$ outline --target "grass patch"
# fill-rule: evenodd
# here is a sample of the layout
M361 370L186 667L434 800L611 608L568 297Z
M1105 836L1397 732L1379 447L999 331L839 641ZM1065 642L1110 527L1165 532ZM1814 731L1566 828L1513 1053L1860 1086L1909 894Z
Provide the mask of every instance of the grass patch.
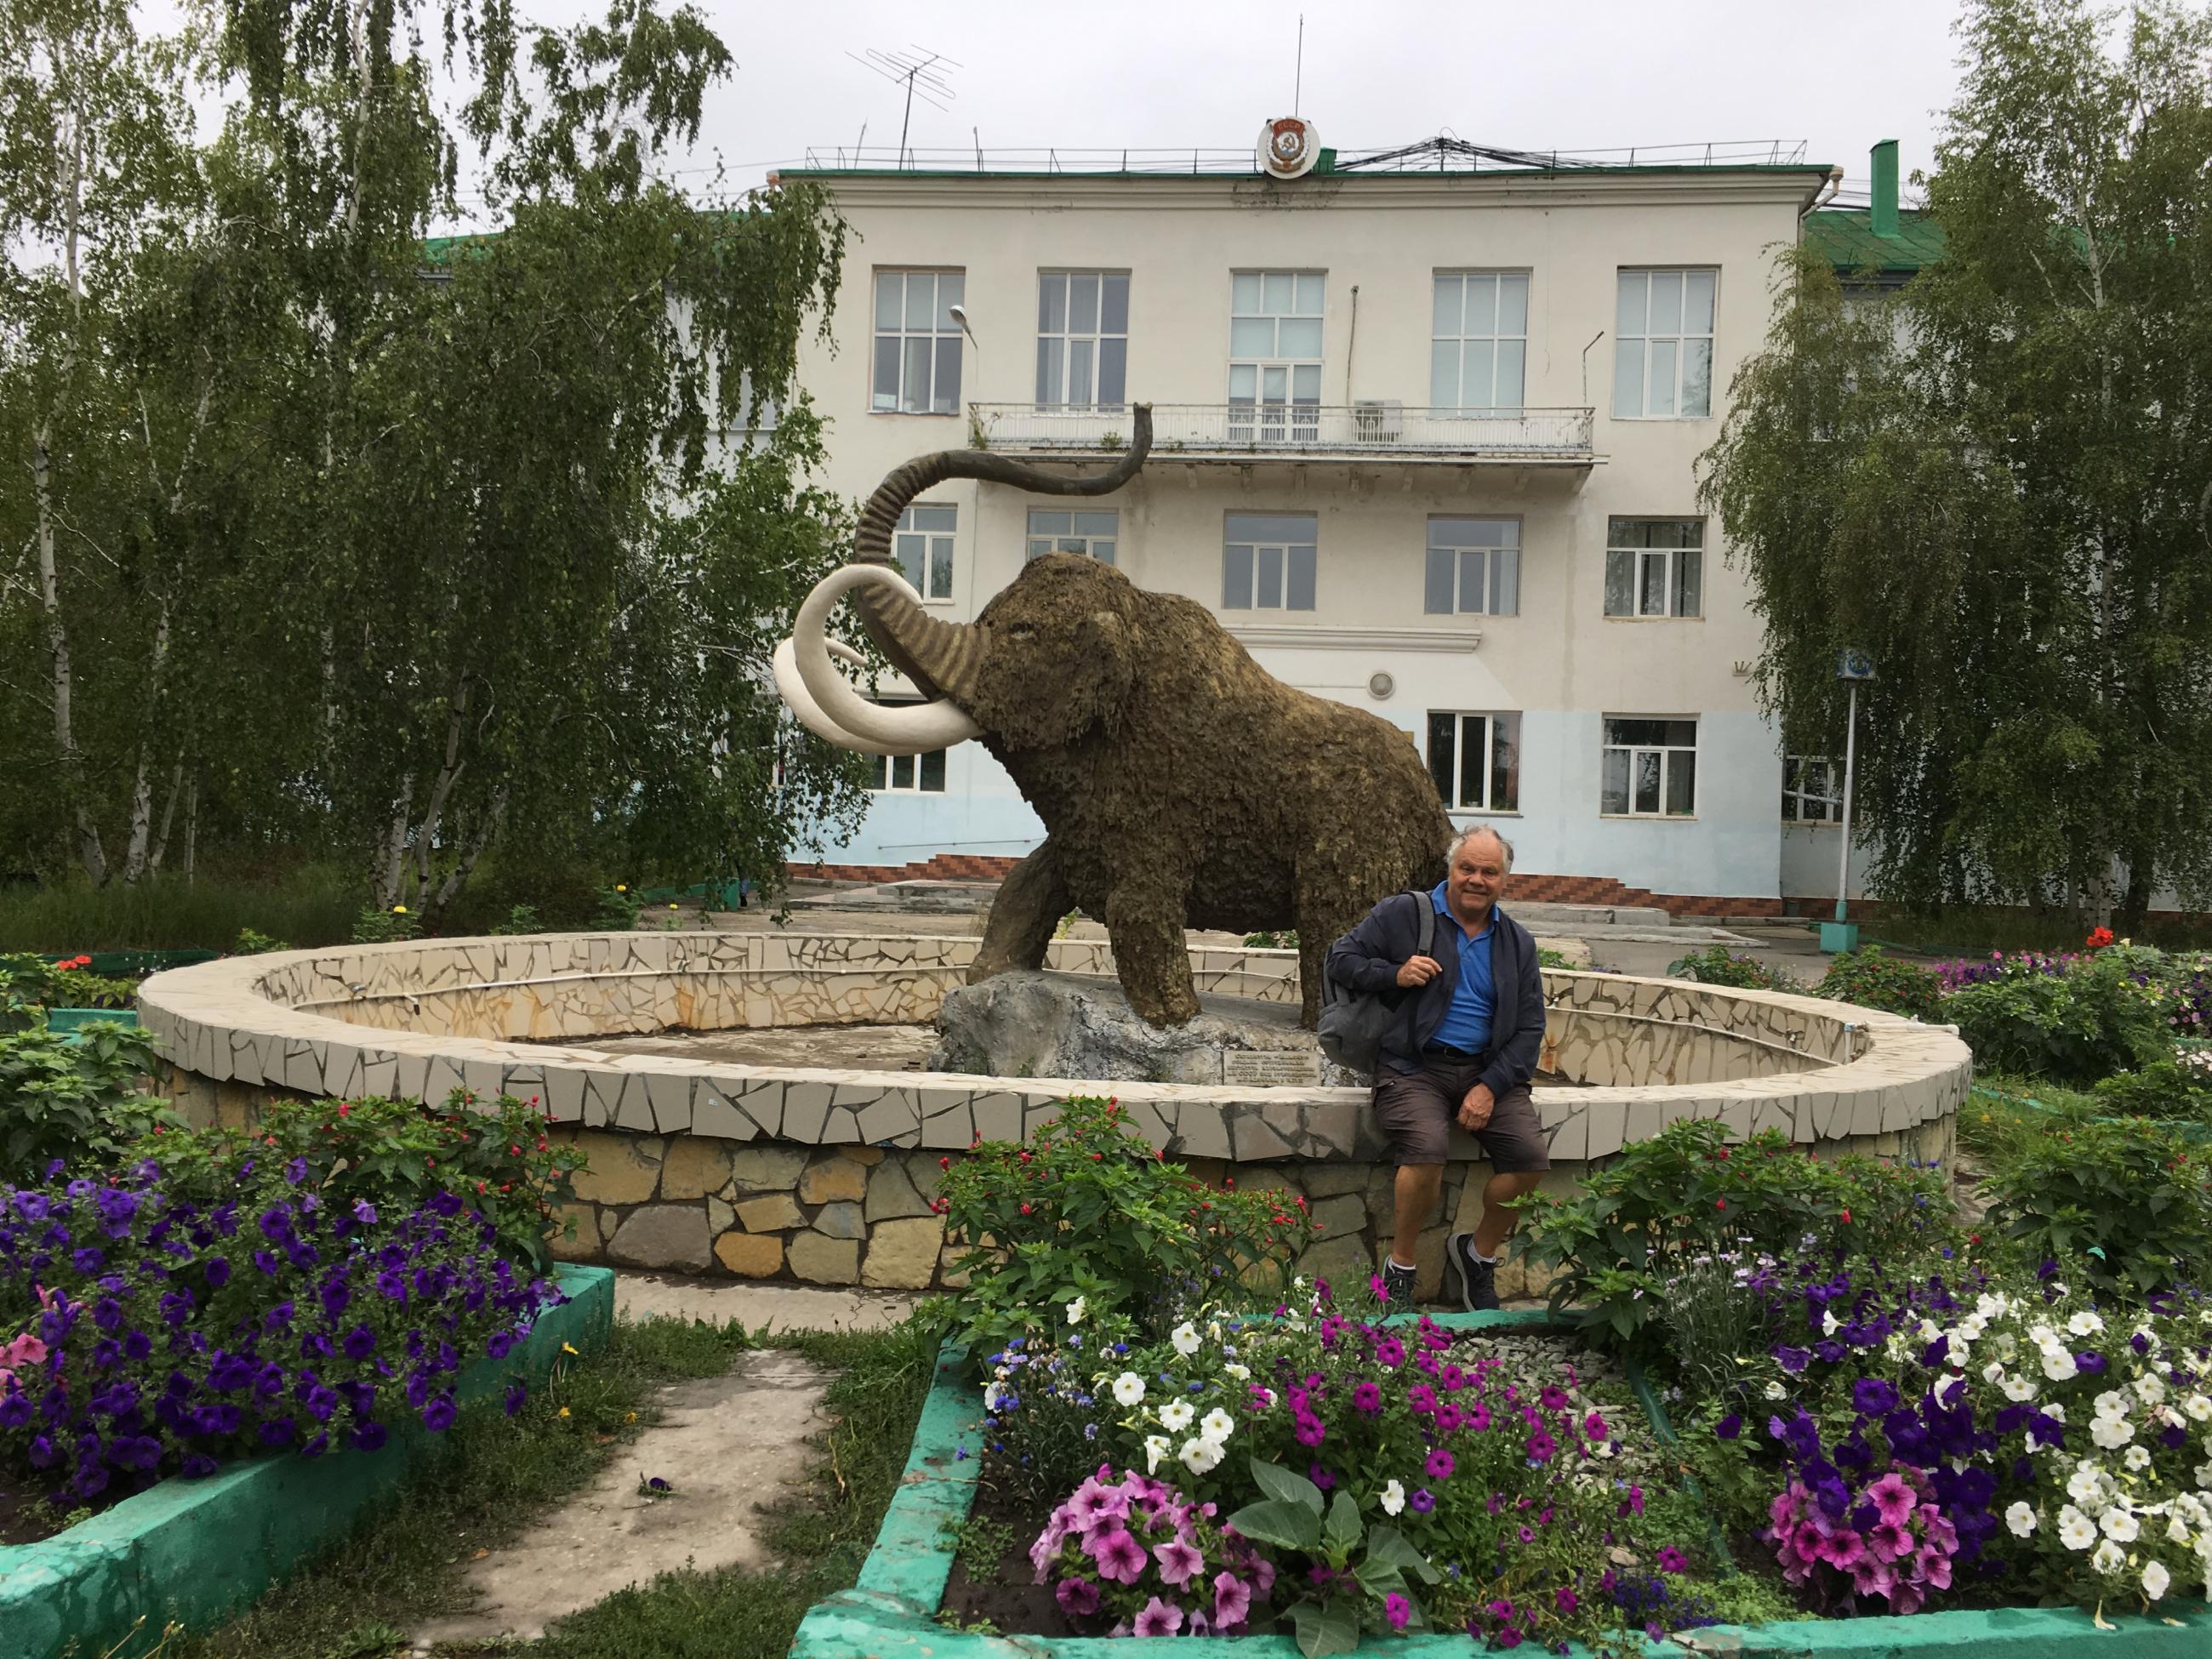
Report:
M302 948L347 941L367 889L362 878L328 865L307 865L285 872L246 878L202 873L191 882L170 874L127 887L118 882L99 889L81 879L38 886L0 889L0 951L66 952L134 950L231 950L245 927Z
M666 1382L720 1374L748 1347L783 1346L842 1372L827 1394L830 1417L812 1493L774 1516L769 1541L792 1565L773 1573L682 1571L624 1590L557 1624L542 1642L459 1645L453 1654L532 1656L540 1659L782 1659L808 1606L854 1582L903 1468L915 1421L933 1374L936 1340L909 1325L877 1333L803 1333L750 1338L738 1326L714 1327L670 1317L618 1325L607 1351L538 1391L513 1420L492 1401L465 1409L438 1458L415 1472L380 1512L225 1627L161 1646L158 1659L387 1659L407 1650L411 1628L466 1605L463 1574L477 1551L511 1537L562 1497L590 1481L616 1447L650 1424L652 1391ZM114 1659L151 1659L152 1634Z
M476 1552L508 1538L545 1506L591 1480L616 1446L651 1420L651 1393L667 1381L717 1375L754 1341L742 1329L662 1318L617 1325L606 1351L589 1362L563 1370L509 1419L496 1399L471 1404L446 1437L438 1455L411 1474L380 1510L347 1537L319 1553L238 1619L204 1635L172 1638L160 1659L368 1659L404 1650L408 1627L465 1605L461 1573ZM151 1633L143 1645L124 1647L115 1659L129 1659L152 1648Z
M2088 928L2086 923L2063 913L2039 914L2024 908L2003 906L1955 906L1932 911L1917 911L1875 903L1853 903L1851 919L1860 923L1867 940L1937 957L1983 957L1993 951L2080 951ZM2170 915L2150 918L2132 937L2135 942L2172 951L2212 948L2212 915Z

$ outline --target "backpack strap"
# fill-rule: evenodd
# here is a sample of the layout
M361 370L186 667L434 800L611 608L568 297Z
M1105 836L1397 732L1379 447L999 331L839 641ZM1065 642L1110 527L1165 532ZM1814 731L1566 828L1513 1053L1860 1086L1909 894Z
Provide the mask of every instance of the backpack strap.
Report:
M1416 955L1432 956L1435 939L1435 912L1427 892L1409 890L1409 896L1416 899L1418 915L1417 931L1418 938Z

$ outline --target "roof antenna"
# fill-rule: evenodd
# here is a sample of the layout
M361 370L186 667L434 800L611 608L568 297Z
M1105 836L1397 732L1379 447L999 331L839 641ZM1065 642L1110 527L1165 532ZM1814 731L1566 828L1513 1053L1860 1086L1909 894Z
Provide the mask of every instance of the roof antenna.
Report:
M957 62L915 45L909 50L886 51L870 47L863 55L848 52L845 55L906 89L898 166L908 166L908 142L912 106L916 97L942 112L957 95L947 79L937 69L940 64L951 70L963 67Z
M1293 116L1299 114L1302 94L1302 76L1304 17L1302 12L1298 16L1296 66L1294 78Z

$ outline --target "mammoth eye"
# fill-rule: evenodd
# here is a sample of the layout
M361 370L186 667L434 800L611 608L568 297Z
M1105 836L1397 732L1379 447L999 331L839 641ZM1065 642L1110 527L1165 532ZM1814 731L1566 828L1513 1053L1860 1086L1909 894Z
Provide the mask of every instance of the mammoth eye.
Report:
M1034 640L1036 635L1036 629L1034 624L1025 622L1018 622L1010 625L1007 630L1009 637L1013 641L1025 642Z

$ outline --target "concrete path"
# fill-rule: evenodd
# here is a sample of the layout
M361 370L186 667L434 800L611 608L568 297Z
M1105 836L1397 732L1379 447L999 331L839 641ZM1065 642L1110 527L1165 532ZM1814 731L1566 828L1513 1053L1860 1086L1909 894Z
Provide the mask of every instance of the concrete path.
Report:
M506 1636L535 1640L550 1622L665 1571L769 1566L761 1509L803 1487L812 1454L808 1440L828 1426L820 1403L830 1374L787 1352L750 1352L726 1376L669 1385L656 1398L663 1419L611 1460L598 1479L518 1539L473 1562L466 1577L477 1602L469 1613L434 1621L415 1632L416 1652ZM668 1483L665 1495L647 1485L655 1478Z
M617 1275L617 1316L635 1321L665 1314L716 1324L738 1319L753 1333L802 1330L863 1330L884 1328L901 1322L921 1301L920 1296L894 1291L811 1289L792 1285L625 1272Z

